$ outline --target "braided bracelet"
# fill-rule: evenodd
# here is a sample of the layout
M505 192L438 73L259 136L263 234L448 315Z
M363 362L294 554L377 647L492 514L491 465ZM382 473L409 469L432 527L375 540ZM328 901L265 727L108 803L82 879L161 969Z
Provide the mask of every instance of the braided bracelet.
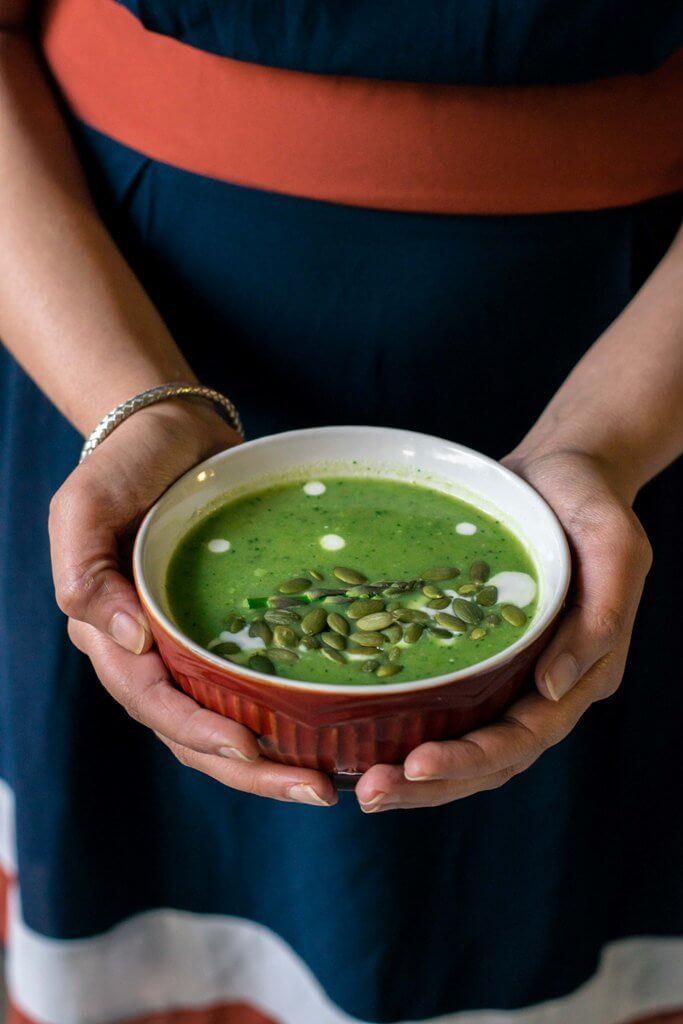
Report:
M80 455L79 464L89 455L123 422L139 410L168 399L178 397L198 397L212 402L223 417L243 439L244 433L242 422L235 405L225 396L211 388L199 385L176 383L168 383L148 389L121 403L103 417L85 441Z

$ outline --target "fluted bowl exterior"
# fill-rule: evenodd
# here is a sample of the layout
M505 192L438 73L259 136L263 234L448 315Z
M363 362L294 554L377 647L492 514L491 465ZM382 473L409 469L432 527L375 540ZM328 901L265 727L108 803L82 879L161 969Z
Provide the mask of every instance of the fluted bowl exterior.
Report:
M153 634L162 658L179 686L200 704L248 727L258 736L262 751L273 760L338 775L358 775L376 763L399 764L421 742L457 737L496 718L530 680L534 662L547 640L544 633L517 658L503 665L427 689L412 691L408 688L388 694L365 693L362 685L336 693L292 689L285 680L274 680L266 686L247 677L231 662L220 668L195 656L152 619Z

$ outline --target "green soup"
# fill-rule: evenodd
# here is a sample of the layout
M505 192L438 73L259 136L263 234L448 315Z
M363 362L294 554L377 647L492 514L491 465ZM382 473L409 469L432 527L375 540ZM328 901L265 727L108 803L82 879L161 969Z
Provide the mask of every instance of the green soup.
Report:
M179 628L198 644L236 663L290 678L336 684L396 683L444 674L470 666L503 650L523 635L536 611L537 578L534 564L521 542L497 520L470 504L423 486L369 478L329 478L280 484L226 504L199 521L180 542L168 567L167 590L171 613Z

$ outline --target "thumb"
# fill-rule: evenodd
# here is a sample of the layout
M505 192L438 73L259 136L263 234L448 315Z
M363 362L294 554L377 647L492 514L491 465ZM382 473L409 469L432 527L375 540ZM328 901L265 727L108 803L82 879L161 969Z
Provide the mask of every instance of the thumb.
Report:
M49 527L52 565L56 599L61 610L69 617L89 624L112 637L120 646L133 653L140 654L149 649L152 642L150 630L133 586L120 570L118 536L107 515L109 502L70 478L53 498L50 509Z

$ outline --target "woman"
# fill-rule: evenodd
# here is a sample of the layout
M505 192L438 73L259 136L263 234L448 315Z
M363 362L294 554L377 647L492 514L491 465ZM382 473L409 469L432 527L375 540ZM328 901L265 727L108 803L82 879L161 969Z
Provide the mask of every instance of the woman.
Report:
M635 3L612 19L608 5L412 3L283 4L58 0L47 7L38 38L27 0L2 0L0 120L0 334L12 355L3 359L1 627L3 867L14 875L8 911L9 989L18 1019L78 1024L142 1019L308 1024L406 1020L489 1021L610 1024L683 1008L680 794L680 473L667 467L683 449L683 237L680 233L681 10ZM175 398L131 415L76 469L79 447L105 413L149 387L200 381L230 396L244 417L248 436L328 422L380 423L448 436L502 458L541 492L557 512L573 545L576 584L560 629L536 667L536 687L499 722L461 740L422 746L400 766L374 766L351 794L336 795L326 776L265 761L246 729L198 708L169 684L128 577L129 541L144 511L187 467L240 439L209 402ZM658 556L632 638L634 619L651 561L649 533ZM74 648L53 599L45 525L48 509L54 586Z

